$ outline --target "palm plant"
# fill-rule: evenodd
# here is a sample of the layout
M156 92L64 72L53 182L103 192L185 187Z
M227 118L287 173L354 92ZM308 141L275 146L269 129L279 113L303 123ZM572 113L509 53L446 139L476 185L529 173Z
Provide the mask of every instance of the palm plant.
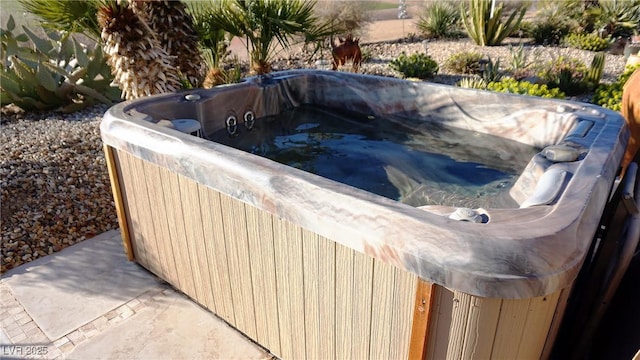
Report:
M198 34L194 28L193 19L181 1L169 1L165 0L159 1L140 0L132 2L132 9L144 20L155 35L162 47L170 57L172 64L180 73L185 81L191 86L199 86L203 80L205 71L204 64L198 45Z
M180 88L181 84L176 69L172 64L172 59L163 48L150 28L129 6L116 0L101 0L102 4L97 14L98 22L102 29L101 37L104 43L105 52L108 56L108 63L111 67L114 75L114 81L122 90L124 99L133 99L144 96L174 91Z
M43 26L49 29L63 31L69 33L77 32L82 33L96 41L100 40L101 29L96 19L96 15L99 5L100 0L69 1L49 0L18 0L24 9L40 18L43 22Z
M494 10L491 5L492 0L469 0L469 17L463 15L463 23L467 32L477 45L484 46L496 46L501 44L504 39L518 27L528 7L523 6L514 10L504 23L502 17L502 12L504 7L504 3L500 3ZM463 6L461 8L462 15L466 12Z
M223 29L231 34L245 39L245 43L251 62L252 70L258 74L265 74L271 72L271 60L278 50L276 44L285 49L291 45L296 34L302 34L313 26L316 20L313 14L314 1L302 0L220 0L215 3L212 13L215 22L219 28Z

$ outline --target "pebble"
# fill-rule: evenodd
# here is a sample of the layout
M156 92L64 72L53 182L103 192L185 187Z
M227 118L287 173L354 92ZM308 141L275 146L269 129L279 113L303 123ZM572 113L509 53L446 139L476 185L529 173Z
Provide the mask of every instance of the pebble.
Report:
M3 107L0 128L0 188L2 208L1 217L1 273L45 255L51 254L77 242L117 227L117 219L110 188L104 186L109 180L100 137L99 126L103 114L109 107L101 105L70 114L51 112L24 112L12 106Z
M10 105L2 108L0 131L1 246L0 251L2 262L0 274L20 265L55 252L118 226L99 130L100 121L108 106L100 105L70 114L51 112L24 112ZM389 67L389 63L403 52L408 55L425 51L440 65L440 72L432 81L452 85L461 79L460 75L447 73L444 64L450 55L464 51L477 51L494 60L500 59L505 66L511 58L508 46L488 47L477 46L468 39L424 42L418 39L414 41L400 41L361 44L363 52L371 58L361 66L361 73L397 77L402 76ZM589 65L594 53L570 48L532 46L526 45L530 62L541 63L559 56L577 57ZM273 70L283 70L293 68L316 68L315 62L321 57L312 58L299 47L273 62ZM625 61L623 56L607 54L603 82L613 82L624 69ZM592 96L588 94L573 100L586 101ZM507 39L508 43L517 46L520 39ZM330 54L325 50L324 59L330 61Z

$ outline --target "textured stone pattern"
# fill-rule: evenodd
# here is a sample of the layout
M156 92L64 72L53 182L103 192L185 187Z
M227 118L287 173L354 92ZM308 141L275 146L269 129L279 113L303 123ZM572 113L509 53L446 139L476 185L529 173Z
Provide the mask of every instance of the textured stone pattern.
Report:
M0 344L0 353L1 357L14 355L20 358L33 359L65 359L77 345L132 316L154 302L158 302L176 291L167 285L159 284L157 288L148 291L67 334L57 339L49 339L38 326L16 299L3 279L0 283L0 325L11 344ZM27 354L27 352L36 352L40 354Z

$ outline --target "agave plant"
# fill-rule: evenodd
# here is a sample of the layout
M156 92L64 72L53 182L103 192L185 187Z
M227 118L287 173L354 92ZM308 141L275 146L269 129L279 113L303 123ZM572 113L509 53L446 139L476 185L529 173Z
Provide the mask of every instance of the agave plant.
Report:
M105 51L108 55L108 62L115 77L114 81L122 90L124 99L133 99L149 95L175 91L182 86L171 56L163 48L154 33L144 21L126 4L112 0L104 0L98 12L98 22L102 29L101 35Z
M120 94L118 89L110 87L111 78L109 69L106 65L105 58L100 47L85 47L67 34L49 30L44 37L40 37L23 25L24 34L15 34L15 22L12 16L9 17L6 28L2 29L1 34L2 45L0 55L2 62L0 66L0 101L2 105L12 103L25 110L60 110L66 112L73 112L97 101L108 104L118 99Z
M217 27L225 30L234 36L244 38L251 62L252 70L258 74L265 74L271 72L271 60L278 50L277 44L285 49L292 45L295 34L302 34L313 26L316 20L313 14L314 1L302 0L220 0L215 3L212 13L214 21Z
M501 44L504 39L518 27L527 9L526 6L519 7L513 11L506 21L503 22L502 15L504 4L500 3L494 10L491 5L492 0L469 0L469 16L463 16L463 23L467 32L477 45L484 46L497 46ZM461 13L465 13L464 7L461 7Z
M181 1L171 1L163 0L159 1L139 0L132 3L132 8L146 23L155 35L163 49L170 57L172 64L180 73L185 80L192 86L199 86L204 78L205 66L198 45L198 35L194 27L193 19Z

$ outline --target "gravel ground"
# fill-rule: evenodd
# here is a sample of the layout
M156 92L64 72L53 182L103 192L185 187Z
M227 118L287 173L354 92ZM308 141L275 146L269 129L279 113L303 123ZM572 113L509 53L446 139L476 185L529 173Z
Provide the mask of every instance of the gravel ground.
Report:
M107 106L97 106L74 114L22 112L10 107L3 108L0 130L1 241L2 272L51 253L100 233L118 227L99 132L99 122ZM440 64L441 72L433 81L452 85L460 79L460 75L446 73L442 65L450 55L462 51L477 51L495 60L500 58L503 64L508 64L511 57L507 46L493 47L478 47L466 39L455 41L439 41L426 43L427 52ZM396 41L392 42L362 44L363 52L371 54L371 60L361 66L361 73L401 77L398 73L389 68L388 63L402 52L409 54L425 51L425 42ZM540 63L562 55L579 58L589 65L594 53L568 48L527 46L530 62ZM274 63L274 69L303 68L316 67L306 60L309 56L300 51L296 51ZM625 62L621 55L607 55L603 81L611 82L623 71ZM591 98L589 94L575 99L586 101ZM518 39L509 39L512 43L517 44Z
M17 112L11 107L3 107L0 140L0 181L2 209L1 213L2 273L14 267L60 250L65 247L117 227L117 222L99 131L100 120L107 107L99 106L71 114L28 112Z

